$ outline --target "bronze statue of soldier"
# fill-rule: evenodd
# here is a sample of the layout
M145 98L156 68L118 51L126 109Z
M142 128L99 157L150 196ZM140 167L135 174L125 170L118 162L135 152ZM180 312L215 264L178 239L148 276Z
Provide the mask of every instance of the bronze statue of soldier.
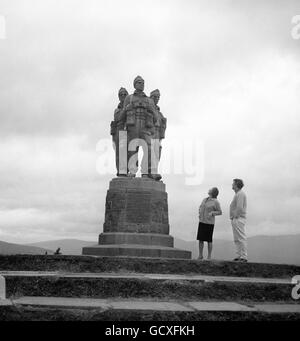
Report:
M134 80L133 84L135 89L134 94L127 96L124 102L124 109L126 117L125 125L127 130L128 148L127 161L128 159L128 176L135 176L138 169L138 162L137 155L140 145L143 150L143 157L141 163L141 169L142 177L148 177L155 180L160 180L162 176L152 171L151 164L151 142L155 137L155 128L158 124L158 115L155 104L151 98L147 97L144 91L144 80L138 75Z
M117 174L117 176L127 176L127 170L126 172L121 170L120 167L120 145L125 142L123 141L122 140L122 135L119 133L125 130L125 122L124 101L127 96L128 96L128 92L125 88L121 87L118 93L119 101L120 101L117 107L114 112L114 121L111 122L111 133L113 141L113 145L115 150Z
M150 97L153 101L155 103L155 107L157 111L158 115L158 123L155 127L155 131L154 138L159 140L158 157L157 155L158 161L159 161L161 157L161 151L162 147L161 144L161 140L165 138L165 132L166 128L167 120L163 115L160 110L160 108L158 105L158 103L160 99L160 92L158 89L154 90L150 93ZM155 148L155 151L157 151L157 148Z

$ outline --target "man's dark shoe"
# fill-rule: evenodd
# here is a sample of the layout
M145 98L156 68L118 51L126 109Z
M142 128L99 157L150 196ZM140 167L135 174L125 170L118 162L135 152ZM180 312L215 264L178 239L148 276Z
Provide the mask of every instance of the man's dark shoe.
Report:
M241 260L240 259L239 257L238 257L232 260L236 262Z
M239 261L245 263L249 262L248 261L247 259L242 258L241 257Z

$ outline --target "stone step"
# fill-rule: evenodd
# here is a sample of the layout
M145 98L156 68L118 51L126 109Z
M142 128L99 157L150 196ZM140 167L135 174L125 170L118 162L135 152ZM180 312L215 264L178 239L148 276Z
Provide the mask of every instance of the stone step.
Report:
M44 271L0 271L0 275L6 278L11 277L51 277L74 278L104 278L125 279L123 278L132 279L147 279L170 280L184 280L189 281L212 282L223 282L246 283L281 284L287 284L292 285L291 280L287 279L277 278L268 278L246 277L220 276L196 275L187 275L165 274L154 274L132 273L77 273L57 271L50 272Z
M98 245L86 247L83 248L82 254L85 255L101 256L110 257L120 256L127 257L135 257L163 258L180 259L191 259L191 252L189 251L182 250L171 247L155 245L124 244L115 244L111 245Z
M252 277L271 278L281 278L290 279L296 275L300 275L300 266L292 265L255 263L240 263L220 260L206 261L171 259L157 259L125 257L105 257L52 255L0 255L0 271L8 271L12 270L17 271L46 271L83 272L93 272L97 273L104 272L120 272L127 273L131 272L138 273L167 274L193 274L219 276Z
M229 302L219 301L198 301L143 300L135 298L129 300L115 299L95 299L59 297L21 297L7 301L0 306L0 319L3 320L52 320L95 320L118 321L124 320L128 321L132 320L136 321L147 320L174 320L178 321L183 320L187 321L208 320L287 320L299 320L300 314L300 305L292 304L280 304L268 303L262 304L255 302L250 302L246 303L233 301Z
M99 236L99 240L98 244L101 245L125 244L151 245L164 246L174 248L174 239L172 236L163 234L145 233L134 233L116 232L114 233L101 233Z
M291 292L294 285L290 279L260 278L255 278L216 276L157 274L84 273L38 272L15 272L2 271L0 274L6 278L7 297L26 296L52 296L105 298L110 297L137 297L144 298L149 297L161 299L163 298L172 299L194 299L199 300L212 299L228 301L233 300L238 300L249 301L254 300L262 302L269 301L278 301L295 303L291 296Z

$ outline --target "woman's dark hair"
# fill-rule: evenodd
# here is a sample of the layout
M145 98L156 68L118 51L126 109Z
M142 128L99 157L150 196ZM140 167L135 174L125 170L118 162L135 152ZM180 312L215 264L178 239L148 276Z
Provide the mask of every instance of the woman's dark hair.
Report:
M242 189L244 186L243 180L239 179L235 179L233 180L236 185L239 189Z
M219 192L218 188L214 187L211 189L211 192L212 198L217 198L217 197L219 193Z

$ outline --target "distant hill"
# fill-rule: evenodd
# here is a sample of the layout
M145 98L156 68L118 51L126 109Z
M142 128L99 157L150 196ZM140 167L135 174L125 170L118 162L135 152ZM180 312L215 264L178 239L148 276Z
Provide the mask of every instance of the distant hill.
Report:
M45 254L46 251L49 254L53 254L53 251L51 250L39 247L25 245L10 243L0 241L0 254L10 255L17 254Z
M254 262L259 262L283 264L300 264L300 234L298 235L268 236L257 236L248 238L248 259ZM235 256L235 247L233 241L215 240L213 247L213 258L217 259L232 260ZM192 251L193 257L194 258L198 257L198 241L185 241L175 238L175 247ZM204 255L206 255L206 244L205 247L205 251Z
M268 236L257 236L248 238L248 252L249 260L255 262L260 262L284 264L296 264L300 265L300 234L298 235ZM69 255L81 255L82 251L82 247L94 245L97 243L74 239L62 239L31 244L29 245L32 246L55 250L60 246L62 254ZM233 241L219 240L215 240L214 243L213 258L217 259L232 260L235 256L235 249ZM186 241L175 238L174 243L175 247L191 251L194 258L198 257L198 245L197 241ZM205 256L207 251L205 245Z
M97 242L92 242L74 239L63 239L59 240L54 240L46 241L30 244L28 245L31 246L55 250L59 247L60 247L61 251L62 254L67 255L81 255L82 253L82 248L86 246L89 246L97 244Z

